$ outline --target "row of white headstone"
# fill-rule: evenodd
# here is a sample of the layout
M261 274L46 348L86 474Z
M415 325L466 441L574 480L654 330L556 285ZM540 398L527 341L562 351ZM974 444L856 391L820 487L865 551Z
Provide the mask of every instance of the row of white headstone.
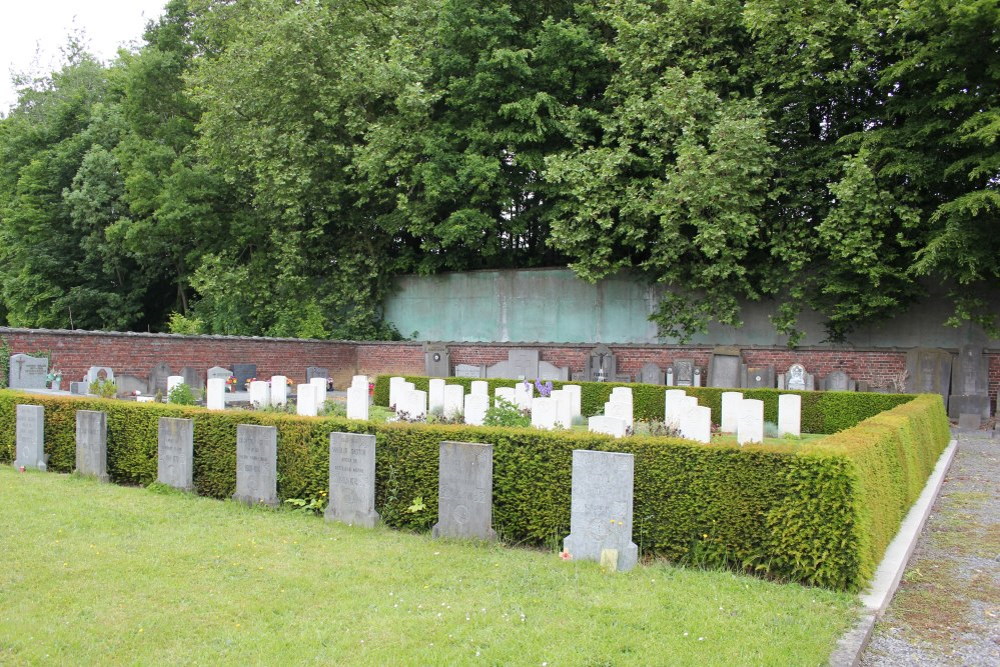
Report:
M255 380L248 384L249 401L256 409L284 405L288 402L287 377L278 375L272 377L270 381ZM327 378L314 378L307 384L298 384L296 390L296 413L301 416L316 416L327 399ZM225 410L226 380L222 378L211 378L207 380L206 407L213 410ZM367 419L367 403L368 383L367 376L354 376L351 388L356 390L363 385L366 404L364 417L354 417ZM184 381L181 376L171 376L168 380L168 391ZM171 379L180 381L171 386Z

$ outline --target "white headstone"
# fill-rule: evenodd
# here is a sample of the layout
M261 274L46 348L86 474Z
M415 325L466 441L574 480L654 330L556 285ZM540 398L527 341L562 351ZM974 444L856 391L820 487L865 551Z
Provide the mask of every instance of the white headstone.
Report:
M555 426L557 416L558 406L557 399L550 397L537 397L532 399L531 418L531 425L536 428L552 430Z
M751 443L762 443L764 436L763 430L764 416L764 405L762 400L748 399L743 399L740 404L737 432L737 440L740 445Z
M315 386L311 384L298 384L296 394L296 414L300 416L317 416L318 412L317 395L317 390Z
M369 396L367 387L352 386L347 389L347 418L352 419L369 420Z
M445 379L433 378L429 380L428 397L428 408L431 413L439 413L443 414L444 406L444 395Z
M364 387L367 391L369 387L369 380L367 375L356 375L352 377L351 387Z
M443 393L444 417L449 419L453 419L464 412L464 385L446 384Z
M284 406L287 402L287 376L276 375L271 377L270 384L270 401L272 405L279 406Z
M555 422L557 427L567 429L572 428L573 416L573 395L563 389L551 391L550 397L556 401L557 405L557 410Z
M516 405L515 389L512 387L496 387L494 394L496 399L503 399L512 404Z
M469 394L464 397L464 420L466 424L475 425L483 425L489 405L489 396L482 394Z
M623 453L573 450L571 511L571 532L564 540L564 548L574 559L601 561L602 553L608 550L617 551L616 569L622 571L633 569L637 562L638 550L632 539L634 455Z
M613 401L610 401L604 404L604 416L613 417L624 420L627 428L633 428L633 416L631 404Z
M574 417L582 415L581 398L582 400L582 388L578 385L565 385L560 388L571 396L572 413Z
M681 413L680 408L682 404L686 405L687 396L685 391L681 389L670 389L665 391L664 406L664 423L670 428L679 429Z
M475 380L470 383L470 393L477 395L484 395L488 396L488 382L483 380Z
M740 405L743 399L743 392L723 392L721 395L721 418L720 431L723 433L736 433L739 417Z
M626 431L626 422L622 419L614 417L602 416L593 416L588 418L588 431L595 433L599 433L611 435L617 438L625 437Z
M692 440L704 443L710 443L711 439L711 407L694 405L689 407L682 415L680 427L681 437Z
M15 449L14 468L20 468L46 470L46 464L44 452L44 406L18 404L16 408Z
M256 380L249 383L249 399L252 406L259 409L268 407L270 404L270 385L267 381Z
M315 377L308 382L315 387L315 397L317 408L321 408L327 399L327 378L323 377Z
M609 400L614 402L625 403L629 405L633 405L633 393L631 387L614 387L612 390Z
M515 402L518 406L522 410L531 408L533 395L534 395L534 387L529 383L523 382L519 382L514 386L515 394Z
M674 378L674 372L672 367L668 367L665 372L665 384L668 386L674 386L675 383Z
M167 376L167 395L169 396L170 392L177 386L184 383L184 376Z
M427 392L422 390L410 389L403 396L403 403L406 407L405 411L411 420L418 420L425 419L427 415Z
M397 411L400 398L400 392L406 382L404 377L395 376L390 378L389 383L389 407Z
M207 380L206 401L206 405L208 409L215 410L221 410L225 409L226 380L221 378L210 378Z
M801 436L801 396L796 394L783 394L779 395L778 406L778 424L779 436L790 435L797 436Z

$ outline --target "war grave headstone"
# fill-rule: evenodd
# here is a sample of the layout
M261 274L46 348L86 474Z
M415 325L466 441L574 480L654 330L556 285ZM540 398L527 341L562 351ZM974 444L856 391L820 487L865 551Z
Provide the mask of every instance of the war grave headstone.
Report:
M720 432L736 434L739 417L740 405L743 399L743 392L723 392L721 395L721 415Z
M457 364L454 369L454 377L475 378L482 378L487 377L486 372L486 365Z
M495 399L501 399L516 405L515 388L513 387L497 387L494 392ZM499 400L495 400L495 404L499 404Z
M168 376L167 381L167 396L176 387L181 384L184 384L184 380L183 376Z
M674 386L683 387L689 387L694 385L694 359L679 359L674 361L672 365Z
M530 409L534 391L533 387L530 383L524 382L519 382L514 386L515 396L515 402L519 408L523 410Z
M249 383L249 399L252 406L256 409L261 409L269 407L271 403L270 398L270 385L267 381L255 380Z
M567 429L572 427L574 414L573 409L573 395L564 389L560 389L551 391L550 397L556 401L557 407L557 412L555 422L556 427Z
M641 383L648 384L660 385L664 384L663 372L657 364L653 363L647 363L642 366L639 376Z
M428 384L428 408L431 414L442 414L444 406L444 387L446 383L444 379L440 378L431 378Z
M618 374L617 367L617 359L608 346L602 344L589 351L584 381L615 381Z
M951 352L938 348L915 348L908 351L906 357L906 378L904 384L906 393L939 393L947 407L951 381L952 357Z
M737 427L737 442L741 445L753 443L762 443L764 438L764 405L762 400L750 399L743 399L740 404L739 417Z
M317 376L309 380L309 384L314 387L314 393L317 406L319 410L325 403L327 399L327 395L328 379L324 376Z
M471 425L483 425L484 423L490 400L488 395L480 394L469 394L464 396L464 403L463 410L465 423Z
M346 402L347 410L347 418L351 419L368 420L370 407L368 390L367 386L357 386L352 384L347 391L347 398Z
M571 522L570 533L563 541L564 548L574 559L602 561L602 555L616 552L616 570L628 571L637 564L638 550L632 538L634 455L625 453L573 450L571 494Z
M109 481L107 469L107 414L101 411L79 410L76 413L76 472L85 475L93 476L103 482Z
M487 444L444 441L440 443L439 466L438 521L431 531L434 537L471 538L493 540L497 537L492 527L493 445Z
M329 459L329 504L324 515L326 520L373 527L380 518L375 509L375 495L376 437L372 435L334 432L330 434Z
M796 436L801 436L801 404L802 400L801 396L794 394L781 394L778 400L778 426L779 436L789 435Z
M211 377L207 380L206 399L206 408L213 410L225 410L225 405L226 381L221 378L215 378Z
M551 430L555 428L556 421L558 416L558 405L557 400L551 397L536 397L532 399L531 420L531 425L535 428Z
M775 387L775 367L770 366L746 366L743 370L743 379L742 386L746 388L766 388L771 389Z
M288 398L288 390L287 377L280 375L271 376L270 385L270 400L272 405L279 406L283 406L287 404Z
M249 379L257 377L257 364L247 363L232 364L232 371L236 381L234 391L247 391L246 383Z
M425 347L425 375L429 377L445 378L450 376L450 353L448 347L442 344L427 344Z
M690 407L681 415L680 424L681 437L692 440L704 443L710 443L711 439L711 407L695 405Z
M476 395L488 395L489 389L489 384L484 380L475 380L470 383L470 393Z
M296 392L296 414L300 416L318 416L318 402L317 387L312 384L298 384Z
M618 438L625 437L627 426L625 420L619 418L602 415L594 416L588 418L588 432L606 434Z
M35 357L24 354L15 354L9 358L9 368L8 387L12 389L45 389L48 372L48 359L44 357Z
M837 370L831 372L824 378L823 383L824 390L831 391L856 391L856 382L850 379L847 373L843 371Z
M159 362L152 367L149 373L147 382L146 393L153 395L157 393L164 395L168 394L167 385L167 378L173 374L168 364L164 362Z
M158 467L157 482L187 491L193 490L193 420L176 418L160 417L158 423Z
M582 415L582 388L578 385L563 385L562 390L571 396L571 400L573 415L574 417Z
M277 427L239 424L237 428L237 461L236 492L233 496L234 500L252 505L260 503L275 507L279 505L276 488Z
M736 347L715 347L709 363L707 387L740 388L742 358L740 349Z
M961 347L952 367L951 374L951 393L948 400L948 416L956 420L963 414L977 414L982 419L990 419L990 408L988 380L988 362L982 347L965 345Z
M15 468L46 470L46 457L44 453L44 406L17 404L16 409L15 448L15 459L13 464Z
M389 407L396 410L401 396L401 392L406 382L405 378L400 376L392 376L389 381Z
M427 392L422 390L410 389L404 396L404 402L407 407L406 411L411 419L425 419L427 415L427 410L428 400Z
M680 389L667 389L665 393L664 403L665 407L664 414L664 423L668 428L679 429L682 407L688 405L688 398L693 398L687 396L684 390Z
M624 402L609 401L604 404L604 416L611 417L623 420L628 428L633 428L633 416L632 405Z
M444 388L444 402L443 406L444 416L449 419L454 419L460 414L464 413L464 388L462 385L450 384L446 384Z

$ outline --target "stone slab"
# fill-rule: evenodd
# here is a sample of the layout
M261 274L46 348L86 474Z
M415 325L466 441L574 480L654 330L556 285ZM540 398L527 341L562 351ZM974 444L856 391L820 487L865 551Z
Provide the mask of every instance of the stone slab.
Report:
M48 359L44 357L35 357L24 354L15 354L9 358L9 366L8 389L46 389L48 370Z
M327 520L372 527L377 523L380 517L375 510L375 493L376 439L374 435L335 432L330 434L329 457L329 504L324 514Z
M711 387L740 388L741 356L736 356L716 353L712 356L709 366L708 382L707 386Z
M101 411L79 410L76 414L76 473L92 476L103 482L109 481L107 466L107 414Z
M13 464L15 468L46 470L47 458L44 453L44 406L18 404L16 408L15 449L15 459Z
M160 417L158 423L158 456L157 481L181 490L190 491L194 489L193 480L193 420L176 418Z
M660 385L664 384L664 374L662 369L657 364L651 363L647 363L642 366L639 375L639 380L641 383L648 384Z
M492 527L492 501L493 445L487 444L444 441L440 443L439 458L439 478L438 521L431 530L434 537L444 537L489 540L496 540L496 534Z
M487 377L485 365L457 364L454 369L454 377L475 378L483 378Z
M257 368L256 364L250 363L238 363L232 365L232 371L236 381L234 391L247 391L246 383L250 379L256 377L257 373Z
M952 360L952 354L946 350L938 348L915 348L908 351L906 357L906 379L904 384L906 393L936 393L940 394L946 406L950 392Z
M274 507L279 505L276 488L277 427L239 424L237 428L237 462L236 491L232 498L237 501L252 505L260 503Z
M447 346L440 344L427 344L425 347L425 375L429 377L440 378L450 377L450 352Z

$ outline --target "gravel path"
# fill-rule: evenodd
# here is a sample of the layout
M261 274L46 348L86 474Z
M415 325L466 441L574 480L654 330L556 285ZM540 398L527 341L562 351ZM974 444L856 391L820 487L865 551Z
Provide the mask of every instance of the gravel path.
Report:
M885 616L877 623L872 639L860 663L866 666L960 665L1000 665L1000 439L990 439L984 430L975 435L959 434L957 453L898 589Z

